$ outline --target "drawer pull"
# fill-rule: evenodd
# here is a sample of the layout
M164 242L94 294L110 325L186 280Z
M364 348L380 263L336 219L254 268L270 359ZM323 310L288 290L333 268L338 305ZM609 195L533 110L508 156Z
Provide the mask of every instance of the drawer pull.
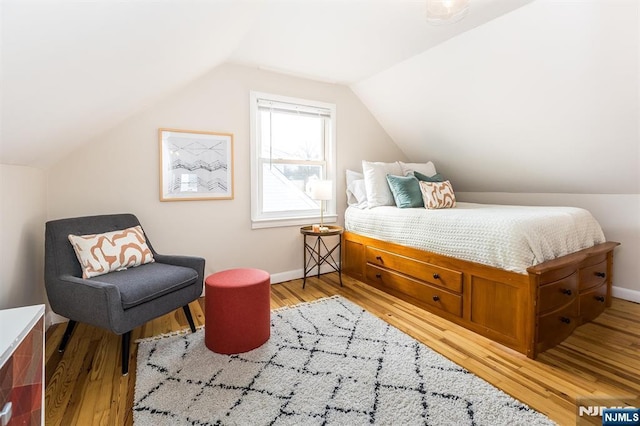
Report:
M603 296L595 296L595 299L600 302L605 302L605 297Z
M384 263L382 257L380 256L376 256L376 261L377 259L380 263Z
M571 297L572 293L571 289L562 289L561 292L566 295Z
M604 278L606 277L606 273L604 272L595 272L595 274L597 277Z
M440 300L439 296L435 295L433 297L433 301L439 302L438 301Z
M382 275L380 274L376 274L375 277L379 279L383 278L382 277Z
M440 277L438 273L434 273L433 276L434 279L440 279Z
M562 317L561 316L560 321L566 324L570 324L571 323L571 319L567 317Z

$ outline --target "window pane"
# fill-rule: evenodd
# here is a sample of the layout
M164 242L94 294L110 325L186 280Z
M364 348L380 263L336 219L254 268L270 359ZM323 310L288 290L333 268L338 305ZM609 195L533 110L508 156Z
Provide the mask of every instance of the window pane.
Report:
M318 211L320 207L320 202L312 199L306 194L306 185L311 180L322 179L322 167L313 165L268 164L268 162L263 164L263 204L262 208L263 212L270 212L293 211L301 212L308 211Z
M311 180L318 179L335 181L335 154L336 150L335 129L336 105L312 100L293 98L265 93L251 92L251 144L252 152L251 165L252 191L251 214L253 228L306 224L321 212L319 207L323 206L328 215L335 217L336 201L332 200L322 202L311 199L305 190Z
M322 160L324 156L324 117L284 112L260 110L261 154L263 158L298 160Z

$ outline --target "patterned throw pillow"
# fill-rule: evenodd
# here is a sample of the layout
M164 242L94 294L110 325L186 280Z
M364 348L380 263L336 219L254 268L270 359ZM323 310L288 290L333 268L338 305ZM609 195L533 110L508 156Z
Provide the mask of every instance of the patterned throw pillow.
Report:
M430 182L420 181L419 183L423 198L424 205L427 209L454 208L456 204L455 195L449 180L442 182Z
M154 262L153 254L146 243L145 237L141 225L131 228L99 234L85 235L80 236L71 234L67 236L72 245L82 269L85 279L111 272L118 271L148 263Z

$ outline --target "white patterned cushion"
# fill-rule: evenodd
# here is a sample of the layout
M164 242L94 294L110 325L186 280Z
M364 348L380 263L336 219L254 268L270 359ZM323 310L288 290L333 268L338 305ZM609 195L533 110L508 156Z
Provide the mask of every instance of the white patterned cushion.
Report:
M456 206L455 194L449 180L442 182L429 182L421 181L419 182L425 208L430 209L451 208Z
M400 164L397 162L390 163L376 162L369 162L363 160L362 163L368 207L371 208L381 206L392 206L396 204L386 178L387 174L396 175L400 175L402 172Z
M118 271L148 263L154 262L153 254L148 246L141 226L134 227L100 234L82 235L81 236L70 234L68 238L73 247L83 272L83 278L90 278L111 272Z

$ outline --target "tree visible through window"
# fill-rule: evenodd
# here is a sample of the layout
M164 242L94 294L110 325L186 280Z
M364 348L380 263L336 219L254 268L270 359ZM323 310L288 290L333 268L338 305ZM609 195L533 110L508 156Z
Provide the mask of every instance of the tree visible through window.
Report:
M289 222L293 219L308 219L319 215L320 202L310 198L307 189L312 180L334 180L335 126L335 105L251 92L252 134L252 151L253 155L252 168L252 219L254 227L267 226L276 226L283 221ZM325 204L326 213L335 215L335 202Z

